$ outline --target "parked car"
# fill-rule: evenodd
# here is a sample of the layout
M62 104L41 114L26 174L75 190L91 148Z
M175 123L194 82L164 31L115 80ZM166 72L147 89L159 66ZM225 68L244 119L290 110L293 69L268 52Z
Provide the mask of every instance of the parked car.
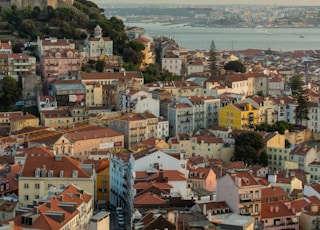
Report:
M118 220L118 224L120 227L124 227L125 225L125 224L124 220Z
M122 207L118 207L116 208L116 212L119 216L119 214L123 214L123 208Z

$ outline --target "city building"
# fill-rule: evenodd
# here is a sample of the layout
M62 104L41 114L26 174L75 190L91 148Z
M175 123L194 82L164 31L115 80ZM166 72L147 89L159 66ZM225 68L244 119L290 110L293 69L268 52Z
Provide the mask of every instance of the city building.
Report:
M132 214L134 205L133 203L134 199L134 195L132 189L134 182L134 173L133 175L134 159L132 153L128 152L121 152L113 155L110 160L110 204L117 207L121 207L129 213L129 217Z
M54 49L58 50L59 49L68 49L75 50L75 43L67 39L59 39L55 37L51 37L43 39L40 39L40 37L37 37L37 44L38 52L38 56L41 57L44 51Z
M235 104L230 104L220 109L219 114L219 126L228 127L230 127L234 129L245 130L254 130L256 125L258 124L259 118L259 110L251 105L250 103L233 103Z
M210 192L215 192L216 190L216 175L212 168L207 168L197 167L195 168L191 167L190 169L189 167L188 183L188 187L192 189L197 189L202 188Z
M157 136L158 118L152 114L148 113L143 113L141 114L133 114L129 116L115 120L109 121L109 127L114 130L123 134L124 136L124 147L129 148L132 146L139 146L140 142L148 138Z
M83 105L85 104L85 100L86 90L85 85L80 81L82 80L56 80L52 82L51 82L49 86L49 95L50 95L54 96L57 102L58 106L71 106L78 103L79 104Z
M92 127L86 128L71 132L68 132L62 135L53 145L54 153L59 154L66 155L81 159L87 159L89 153L94 151L101 150L105 150L113 152L123 149L124 145L124 135L109 128L94 126Z
M155 62L155 56L152 51L152 41L147 38L143 36L140 36L134 40L136 41L143 44L145 48L141 51L143 54L143 59L140 68L143 69L150 64L156 63Z
M73 49L60 48L56 49L45 50L42 55L40 61L41 76L46 79L47 82L51 82L56 79L77 79L79 75L81 68L81 59L79 55L77 50Z
M86 93L86 98L85 102L87 107L94 107L101 106L104 104L103 101L103 86L99 83L94 82L90 83L91 82L87 82L85 83Z
M40 156L36 155L28 155L19 178L19 202L24 206L33 204L33 200L42 198L49 193L51 187L56 187L67 186L72 184L76 184L84 190L91 194L95 200L96 182L96 176L93 165L85 165L69 157L58 155L54 156L48 155L47 156L43 155Z
M22 75L27 73L36 74L36 58L22 53L13 53L7 55L7 62L8 66L6 75L9 76L13 77L16 81L19 81L19 77L23 76Z
M260 225L261 207L261 191L265 186L258 183L256 179L247 171L240 171L236 172L234 171L225 173L227 174L217 180L216 201L225 201L233 212L237 214L244 215L252 216L255 220L254 222L256 227Z
M12 117L10 120L10 132L17 132L27 127L38 127L39 125L39 118L31 114L28 114L28 113L18 117Z
M67 109L57 109L53 110L41 111L40 116L41 124L46 127L55 127L59 128L60 127L67 127L71 128L73 123L73 118L70 111Z
M51 192L54 194L47 193L47 199L43 201L36 201L32 203L32 208L24 207L20 206L16 211L16 216L12 219L15 227L25 229L37 229L60 230L68 229L87 228L91 217L93 214L94 196L86 191L82 188L73 184L70 184L63 189Z
M45 95L43 96L38 96L37 99L38 111L40 112L46 110L56 110L57 108L57 103L54 97L55 96Z
M285 205L285 203L281 202L273 202L271 203L265 203L262 205L261 212L261 227L264 229L270 230L285 229L290 229L299 230L299 219L294 212Z
M98 24L94 29L94 35L93 37L89 37L84 41L86 54L87 58L90 59L96 60L104 56L112 56L113 54L113 41L108 37L103 37L103 34L102 29Z

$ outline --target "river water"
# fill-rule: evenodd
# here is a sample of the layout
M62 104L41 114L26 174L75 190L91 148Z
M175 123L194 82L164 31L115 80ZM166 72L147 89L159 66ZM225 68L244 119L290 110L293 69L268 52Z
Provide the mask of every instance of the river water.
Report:
M206 50L210 48L210 44L214 39L217 51L230 50L259 49L268 49L280 51L305 50L320 50L320 28L216 28L194 27L183 25L167 25L159 23L129 23L125 22L125 26L135 26L144 28L149 36L155 36L155 35L172 37L178 42L180 46L188 49L189 50Z

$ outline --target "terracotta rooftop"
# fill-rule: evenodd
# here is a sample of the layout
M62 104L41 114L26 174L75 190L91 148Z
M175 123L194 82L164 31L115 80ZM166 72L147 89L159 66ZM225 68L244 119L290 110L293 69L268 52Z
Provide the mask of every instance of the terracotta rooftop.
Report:
M283 188L278 186L273 186L275 187L271 187L263 188L261 191L261 197L262 199L267 198L282 196L286 196L287 198L287 194Z
M83 130L79 130L72 132L71 132L64 134L65 137L71 141L76 142L74 141L93 139L97 139L107 137L113 137L122 136L124 135L120 133L109 128L99 127L94 127L89 130L85 129Z
M26 159L23 170L22 169L21 177L35 177L35 172L38 167L40 171L45 170L46 174L46 176L50 169L51 171L52 169L53 173L52 177L60 177L60 172L63 171L63 177L66 178L73 178L73 172L76 171L78 172L78 178L89 178L92 176L80 167L82 163L69 157L63 156L28 156Z
M148 205L146 204L152 205L156 204L159 205L167 203L165 202L167 201L161 198L157 195L152 193L143 193L145 194L141 194L141 195L134 198L134 204L137 205L143 205L141 204Z
M265 203L262 205L261 206L261 219L267 219L281 217L295 217L295 214L282 202L276 202L272 203Z
M31 227L34 229L40 229L53 230L60 229L63 227L77 215L79 214L79 210L78 210L83 203L87 203L91 200L92 196L84 191L83 195L80 191L80 188L73 186L75 185L70 185L61 193L56 197L53 198L42 204L37 207L37 211L34 216L34 220L32 225L24 224L22 222L22 216L27 214L18 215L12 219L17 226L28 229ZM60 213L64 218L60 220L54 217L52 213ZM67 204L65 203L69 204L68 209L64 208L63 204ZM33 214L34 210L29 213ZM70 204L74 204L73 208ZM63 196L63 202L61 199Z
M250 186L259 185L259 184L255 179L249 172L245 171L239 171L234 174L230 174L230 175L236 185L238 182L235 180L240 179L239 182L241 182L241 185L239 186L243 187Z

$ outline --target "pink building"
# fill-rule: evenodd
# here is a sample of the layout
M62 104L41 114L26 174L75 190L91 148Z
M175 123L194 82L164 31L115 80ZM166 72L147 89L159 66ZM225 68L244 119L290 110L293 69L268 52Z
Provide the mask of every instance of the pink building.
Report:
M47 78L47 81L51 81L48 79L58 79L70 77L76 78L80 72L81 68L81 64L80 57L77 50L73 49L65 48L56 48L52 49L43 51L43 54L40 59L40 65L42 77Z
M255 227L258 227L260 223L261 207L261 191L265 186L260 184L248 171L241 171L237 172L231 169L226 175L222 177L217 180L217 184L216 201L225 201L234 213L253 217L255 221Z
M203 188L210 192L212 192L216 191L216 175L214 171L210 168L204 168L198 167L200 168L190 168L189 170L188 181L188 185L192 188Z

